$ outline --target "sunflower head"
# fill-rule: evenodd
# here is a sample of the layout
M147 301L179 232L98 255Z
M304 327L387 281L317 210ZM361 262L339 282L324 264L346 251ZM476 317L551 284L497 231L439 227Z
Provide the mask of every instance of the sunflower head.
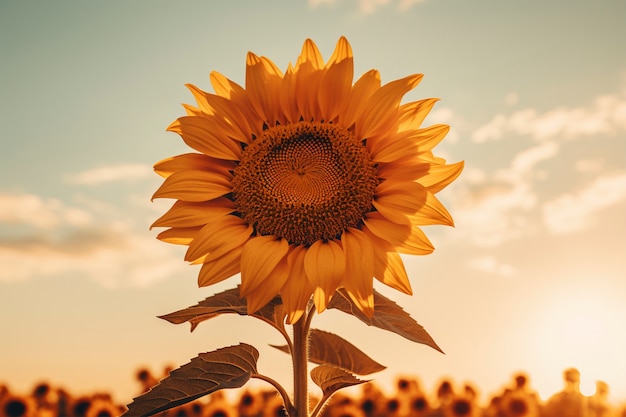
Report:
M20 395L7 394L0 400L0 416L5 417L29 417L35 415L35 406L31 397L20 396Z
M411 410L418 415L424 415L430 411L430 406L427 397L421 394L411 399L410 406Z
M279 294L285 307L288 322L293 323L301 317L311 299L321 313L339 288L344 288L357 306L367 315L373 315L373 278L409 295L412 290L399 254L428 254L434 249L419 226L434 224L452 225L452 217L434 195L454 180L461 172L463 163L449 164L432 154L433 147L442 140L448 130L448 125L420 126L437 99L427 99L401 104L402 97L420 82L422 74L411 75L382 85L378 70L368 71L353 83L353 56L349 42L342 36L329 60L325 62L313 41L306 39L299 58L283 72L268 58L248 53L244 87L215 72L210 76L214 94L189 85L197 105L185 105L186 115L175 120L167 129L178 134L195 152L172 157L157 163L154 169L166 179L153 197L176 199L173 207L152 225L168 228L158 235L161 240L188 246L185 260L201 266L198 281L201 286L211 285L241 272L241 296L246 298L249 312L255 312Z
M466 397L468 396L456 395L444 409L444 413L443 413L445 417L474 417L478 415L480 411L479 408L473 400L473 399Z

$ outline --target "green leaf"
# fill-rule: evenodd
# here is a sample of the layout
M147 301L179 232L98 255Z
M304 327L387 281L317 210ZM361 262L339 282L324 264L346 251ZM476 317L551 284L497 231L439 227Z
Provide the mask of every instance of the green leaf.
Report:
M165 315L158 317L175 324L180 324L186 322L191 323L191 332L195 329L199 323L225 313L233 313L241 315L248 315L246 299L239 297L239 287L237 287L209 297L193 306ZM250 316L260 319L270 324L283 333L285 333L284 321L285 315L280 297L276 297L261 309Z
M329 365L321 365L311 370L311 377L314 383L322 389L324 397L327 398L335 392L340 389L368 382L368 380L360 380L351 374L342 369Z
M225 347L212 352L201 353L189 363L174 370L164 379L145 393L134 399L123 416L128 417L146 417L185 403L192 401L200 397L225 388L237 388L242 386L250 379L251 375L257 373L256 366L259 354L253 346L242 343L236 346Z
M386 367L375 361L353 345L344 339L332 333L316 329L311 329L309 335L309 360L314 363L319 364L327 364L332 365L358 375L366 375L384 370ZM289 353L289 348L285 345L280 346L270 345L284 352Z
M413 318L394 302L390 300L374 290L374 315L370 318L363 313L351 299L347 292L343 289L339 289L331 300L328 306L329 309L333 308L352 315L368 325L380 328L397 334L411 341L427 345L440 352L444 353L422 326L417 323Z

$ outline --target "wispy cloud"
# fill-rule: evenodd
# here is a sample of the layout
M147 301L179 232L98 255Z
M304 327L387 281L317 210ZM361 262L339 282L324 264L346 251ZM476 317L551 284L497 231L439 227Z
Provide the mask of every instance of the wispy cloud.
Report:
M58 199L52 198L45 198L37 195L25 193L0 193L0 222L9 225L29 225L38 228L48 229L58 227L62 225L82 226L91 222L92 217L89 212L79 208L68 206Z
M73 207L59 200L26 193L14 194L0 194L0 247L0 282L9 282L78 273L107 287L129 287L148 286L171 276L175 273L192 273L190 269L181 259L180 248L164 244L155 239L155 234L144 228L136 230L130 219L119 220L108 218L100 211L107 205L86 204L82 207Z
M512 148L524 148L506 159L502 150L493 151L499 156L490 168L473 166L469 160L461 181L466 187L452 196L457 230L478 246L493 247L509 240L536 235L546 228L552 233L568 233L585 229L595 221L605 221L596 217L597 212L625 200L624 176L607 172L616 156L601 146L600 142L594 142L594 152L584 152L584 142L569 140L594 135L606 143L613 143L626 132L626 89L618 93L598 96L585 106L575 107L559 106L542 113L533 108L506 114L497 114L491 122L474 131L471 139L484 153L506 145L492 142L511 136L518 136ZM578 179L582 176L597 178L582 189L578 188ZM577 161L571 158L583 151L587 157ZM517 99L517 95L510 95L506 100L512 105ZM563 170L569 170L570 176Z
M511 134L527 135L536 140L543 140L553 138L571 139L571 138L601 134L614 134L620 132L626 132L626 93L621 94L603 95L595 98L589 106L583 107L561 107L542 113L533 108L524 109L508 115L504 114L497 114L491 121L475 130L472 135L472 140L477 143L481 143L492 140L500 140Z
M154 175L152 168L148 165L142 164L123 164L119 165L113 165L100 167L69 175L65 178L69 183L79 185L97 185L105 183L124 181L132 181L149 177Z
M106 287L146 287L171 276L177 271L184 271L185 264L170 250L151 236L110 228L101 228L76 231L67 235L55 236L48 234L31 235L24 237L0 240L0 263L3 267L0 271L0 282L8 282L78 273L88 279L94 280ZM188 266L186 272L193 274Z
M379 7L391 4L395 4L397 9L401 11L405 11L418 3L424 2L426 0L350 0L358 3L359 13L368 14L375 12ZM336 4L341 0L309 0L308 2L310 6L314 8L324 4Z
M496 257L489 255L472 258L468 263L469 268L480 272L509 278L515 276L517 273L516 269L510 264L499 262Z
M530 218L531 210L537 207L539 198L532 184L536 170L536 165L557 155L559 147L555 142L546 142L527 149L517 154L511 161L507 168L499 169L489 176L485 171L470 167L464 174L463 178L468 186L455 195L454 208L456 223L459 231L472 240L475 245L489 247L495 246L505 241L521 237L526 234L532 229Z
M510 106L512 106L518 103L519 101L519 94L516 92L509 92L504 98L504 103Z
M543 220L549 231L555 234L566 234L580 231L592 226L597 219L598 212L614 205L626 202L626 171L618 174L607 176L600 176L577 192L565 194L547 202L542 206Z

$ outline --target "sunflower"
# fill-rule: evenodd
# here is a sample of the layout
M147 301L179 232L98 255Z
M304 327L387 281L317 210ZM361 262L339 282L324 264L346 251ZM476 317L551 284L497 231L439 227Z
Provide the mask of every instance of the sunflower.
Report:
M300 319L311 297L318 312L324 311L337 289L344 288L358 308L371 317L373 313L373 278L406 294L413 293L400 254L422 255L433 252L433 246L419 226L435 224L453 225L453 219L435 195L459 175L464 163L448 164L431 152L449 131L449 125L420 126L437 99L427 99L401 104L402 97L419 84L422 74L416 74L382 85L378 70L367 71L353 85L353 56L349 42L341 36L330 59L325 63L314 41L306 40L295 64L282 71L268 58L247 53L245 88L214 71L209 75L215 95L187 84L198 105L184 105L187 114L173 122L166 130L177 133L195 152L168 158L155 164L155 171L166 179L152 197L177 199L171 208L151 226L168 228L157 236L165 242L188 245L185 261L202 265L197 279L200 286L212 285L241 272L240 296L246 299L248 311L252 314L280 294L290 324Z
M536 417L538 414L538 410L537 403L533 400L531 396L526 393L518 391L512 391L504 395L501 406L501 412L504 417Z
M30 417L36 415L36 406L32 397L27 396L15 395L8 393L0 399L0 417Z
M85 415L85 417L116 417L122 414L125 410L124 408L119 406L115 404L109 399L97 399L92 402Z

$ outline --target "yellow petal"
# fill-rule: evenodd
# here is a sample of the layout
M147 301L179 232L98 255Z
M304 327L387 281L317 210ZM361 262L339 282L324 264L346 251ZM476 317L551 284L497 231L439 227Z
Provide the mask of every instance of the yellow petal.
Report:
M298 66L295 72L295 101L298 112L302 119L308 121L321 120L321 112L319 105L318 94L324 71L314 69L311 62L305 62Z
M249 239L243 248L241 263L241 267L242 283L240 291L241 297L246 297L252 292L266 292L265 289L271 288L273 292L270 298L276 295L284 283L286 277L278 279L270 275L289 250L289 245L286 240L270 235L265 236L257 236ZM266 288L258 288L261 286Z
M391 124L397 121L398 115L398 108L403 96L409 91L419 84L423 76L422 74L416 74L401 79L390 82L384 85L373 94L367 101L361 113L357 116L355 133L358 138L367 138L388 130Z
M324 63L323 58L319 50L314 42L310 39L306 39L303 45L301 53L297 60L296 64L296 68L306 63L310 63L313 70L318 70L324 68Z
M192 148L206 155L216 158L230 160L239 160L241 155L242 150L240 144L228 136L228 132L224 131L205 117L188 116L184 116L179 118L170 125L167 130L173 132L178 133L186 144Z
M185 257L186 261L192 262L204 256L203 262L209 262L220 257L225 253L229 251L244 245L249 238L253 230L245 221L236 216L228 215L204 226L196 235L190 244Z
M161 176L166 178L175 172L193 170L208 170L222 172L224 175L235 168L236 164L232 161L213 158L206 155L194 153L188 153L161 160L154 165L155 172Z
M412 295L412 291L409 279L402 260L399 254L395 252L385 252L381 253L385 258L384 264L386 267L381 272L376 271L375 276L379 281L388 286L406 294Z
M323 58L313 40L307 39L304 43L301 53L296 62L295 69L296 86L295 95L295 99L298 111L305 121L321 120L321 113L319 107L318 96L321 80L325 72Z
M409 155L423 152L431 149L440 142L446 135L450 129L450 126L444 125L436 125L423 129L411 130L395 135L391 135L378 140L378 138L368 142L368 148L375 162L391 162Z
M453 220L450 214L436 197L430 192L425 189L422 185L415 182L399 182L388 180L382 182L378 187L376 193L376 197L373 203L374 207L387 219L395 223L403 223L417 225L429 225L438 224L453 225Z
M339 115L339 122L346 128L351 128L354 124L359 114L363 111L365 102L380 88L381 82L380 75L377 70L370 70L361 76L352 87L345 112L343 115ZM359 140L365 138L359 137Z
M428 174L423 176L416 181L421 184L433 193L437 193L448 185L458 177L462 171L465 163L462 161L454 164L444 165L434 165L429 169Z
M195 203L177 200L167 212L153 223L150 227L192 227L203 226L219 217L224 216L233 212L237 209L234 203L231 200L221 197L211 201Z
M399 130L412 130L419 129L423 121L438 100L438 98L430 98L404 104L399 109L399 113L398 126Z
M278 295L280 289L277 284L284 281L276 281L273 276L272 279L268 281L267 285L262 285L255 290L250 292L246 297L247 309L247 313L250 314L256 312L262 308ZM280 276L287 277L284 274Z
M415 134L415 131L401 131L397 132L384 132L378 135L368 137L366 143L367 151L374 157L378 157L377 163L386 162L390 162L394 159L403 158L417 154L418 152L417 146L413 143L412 138ZM378 155L384 149L388 155L390 153L394 156L390 156L383 160ZM392 146L392 150L388 149Z
M188 104L184 104L182 105L185 110L186 114L189 116L197 116L201 117L203 116L203 112L198 108L195 107Z
M249 102L246 90L238 84L230 80L221 74L215 71L210 73L210 80L216 94L232 101L234 107L236 107L245 117L253 128L257 127L261 129L263 123L257 120L255 124L253 122L257 116L250 102ZM255 132L258 136L259 131Z
M240 272L240 261L242 248L238 247L209 262L203 263L198 276L198 285L201 287L212 285L227 279Z
M245 89L238 84L232 81L220 73L216 71L212 71L210 74L210 80L215 93L225 98L230 99L236 102L237 100L243 101L246 96Z
M274 126L277 120L285 120L280 114L280 89L282 78L282 73L271 61L266 58L260 57L252 53L248 53L246 64L246 88L249 100L261 120L271 126Z
M436 124L416 131L417 133L413 138L414 142L418 148L419 152L423 152L427 150L431 150L446 136L449 131L450 127L448 125L440 124Z
M350 228L342 234L341 239L346 261L346 277L343 281L343 285L351 298L358 308L369 317L373 317L374 309L373 286L374 264L374 249L367 235L357 229Z
M287 258L287 278L280 292L281 296L287 315L287 323L292 324L299 320L307 308L308 303L315 290L315 286L307 279L304 267L304 259L307 251L305 247L301 246L296 246L291 248Z
M212 200L232 192L230 181L231 174L225 175L219 172L195 170L192 171L183 171L177 172L167 177L163 183L154 194L152 198L173 198L191 202L199 202Z
M391 244L375 235L365 226L362 230L370 239L374 247L374 277L384 284L401 292L411 295L412 291L410 283L402 259Z
M398 252L403 253L417 255L431 254L434 248L424 233L419 227L406 224L402 224L394 223L386 219L379 212L373 212L366 215L364 219L365 224L373 234L389 242L395 247Z
M290 63L282 80L282 85L280 89L280 102L281 108L287 122L291 123L295 123L299 121L301 115L298 109L296 98L296 75L293 68Z
M346 37L341 35L332 54L326 65L326 68L330 68L334 64L341 62L346 59L352 59L353 55L351 47Z
M390 180L386 180L381 182L377 187L373 204L377 211L387 219L395 223L409 223L408 215L416 214L426 202L426 190L420 185L414 182L402 182Z
M184 84L190 91L194 97L199 108L204 114L209 115L215 115L216 113L215 109L208 103L208 97L209 93L205 92L199 88L192 84ZM227 100L223 96L222 99Z
M315 287L314 300L318 312L324 311L328 303L341 283L342 277L345 271L345 255L340 245L334 241L316 241L307 250L304 260L304 267L307 278Z
M389 163L378 163L378 177L381 179L392 179L395 181L416 181L423 176L427 175L432 165L421 160L418 154L414 154Z
M441 202L437 198L433 193L427 192L425 202L418 212L408 215L411 223L418 226L442 224L443 225L454 226L454 222L452 216Z
M319 92L319 104L322 118L326 121L332 121L343 112L348 100L352 88L353 72L353 64L352 51L349 44L343 36L339 41L333 54L326 67L327 69L321 81Z
M446 164L446 160L442 158L439 157L435 157L430 150L425 150L427 151L421 152L417 155L421 161L431 163L429 164L436 165L444 165Z
M353 70L353 63L352 59L347 59L330 67L324 74L321 80L318 95L320 114L320 118L326 121L332 121L338 117L344 110L347 104L352 86Z
M413 226L410 230L410 233L408 237L403 243L398 246L398 252L401 253L415 255L424 255L432 253L434 249L434 247L423 231L417 226Z
M162 232L157 235L157 239L169 243L174 244L185 245L189 245L193 239L201 229L201 227L193 227L191 228L171 228L166 230Z
M213 116L211 119L212 123L219 124L220 128L226 132L232 138L248 144L251 139L252 135L252 130L249 125L247 119L232 101L221 96L212 94L205 92L191 84L186 84L192 93L200 109L207 115Z

